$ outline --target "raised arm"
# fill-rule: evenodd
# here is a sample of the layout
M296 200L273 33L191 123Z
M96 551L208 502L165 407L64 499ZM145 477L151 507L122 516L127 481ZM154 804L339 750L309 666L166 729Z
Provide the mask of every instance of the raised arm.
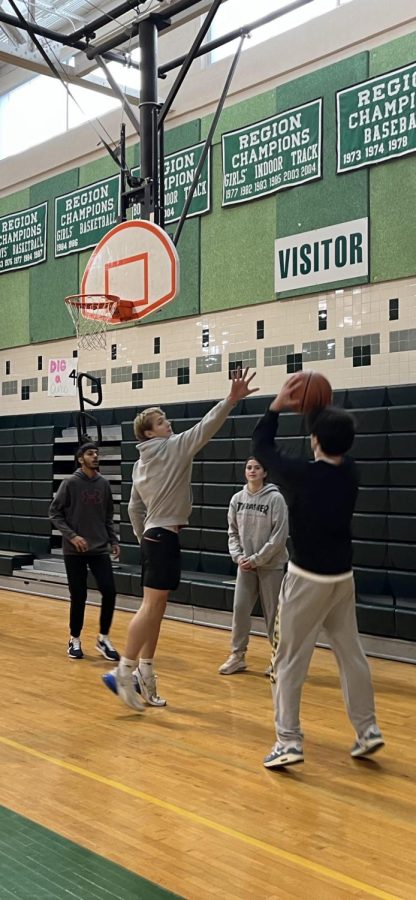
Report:
M286 381L279 393L272 402L268 410L256 426L252 438L252 446L253 454L267 470L270 478L278 484L287 489L292 488L302 478L308 464L307 460L289 456L281 451L275 444L275 439L278 428L279 413L284 409L293 410L295 403L292 396L292 392L298 385L295 375Z

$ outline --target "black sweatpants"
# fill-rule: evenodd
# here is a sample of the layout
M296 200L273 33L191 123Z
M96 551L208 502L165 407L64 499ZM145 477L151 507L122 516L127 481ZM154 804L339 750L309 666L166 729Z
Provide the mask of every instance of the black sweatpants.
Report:
M116 592L112 567L109 554L91 555L80 553L76 555L68 554L64 555L65 568L67 573L69 590L71 602L70 607L70 635L76 638L80 636L84 621L85 608L87 597L87 585L88 567L92 573L96 581L98 589L102 596L100 619L100 634L109 634L113 617L116 596Z

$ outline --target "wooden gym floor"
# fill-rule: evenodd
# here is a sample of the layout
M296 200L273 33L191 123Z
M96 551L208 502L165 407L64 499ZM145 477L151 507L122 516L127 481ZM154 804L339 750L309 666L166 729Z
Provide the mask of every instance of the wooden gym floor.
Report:
M2 656L0 758L0 897L58 900L62 896L127 900L165 896L163 889L187 898L337 900L372 897L413 899L416 895L416 857L415 666L370 659L376 689L379 720L386 737L386 749L368 762L352 761L348 752L354 735L344 712L334 660L330 651L316 650L304 694L305 764L282 773L264 770L261 759L274 742L270 689L263 672L269 660L266 639L251 638L248 673L225 677L217 676L217 667L228 655L229 633L170 621L164 622L158 655L159 686L170 702L166 709L149 709L142 715L129 711L101 684L100 675L110 667L94 650L99 610L89 606L83 635L84 661L69 661L66 655L68 605L64 602L0 591ZM35 844L48 835L64 853L62 838L72 842L68 866L74 870L70 894L53 887L52 862L49 889L19 886L22 868L28 883L36 865L27 840L14 840L10 822L18 822L21 836L36 828ZM112 635L115 646L122 650L129 613L116 612ZM14 861L14 889L7 890L4 879L7 855ZM114 873L114 886L109 873L95 877L99 861ZM8 847L1 828L5 816L7 820ZM78 865L93 874L80 880Z

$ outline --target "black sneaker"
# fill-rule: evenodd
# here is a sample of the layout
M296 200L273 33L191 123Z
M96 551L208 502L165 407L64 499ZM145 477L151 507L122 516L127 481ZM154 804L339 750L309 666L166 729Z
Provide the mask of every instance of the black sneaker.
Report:
M67 652L70 659L82 659L84 656L81 646L80 638L71 638L68 643L68 648Z
M105 659L114 662L120 662L120 657L119 653L115 650L111 643L111 641L107 638L100 639L98 635L96 643L96 647L97 651L103 655Z

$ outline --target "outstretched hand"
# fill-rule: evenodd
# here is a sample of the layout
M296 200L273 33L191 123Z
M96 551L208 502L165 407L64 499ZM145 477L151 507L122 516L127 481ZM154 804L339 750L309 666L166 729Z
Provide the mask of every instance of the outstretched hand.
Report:
M256 373L255 371L248 377L249 367L245 368L243 374L240 367L239 367L231 373L231 379L232 381L231 388L228 399L229 399L235 404L242 400L260 389L258 388L250 388L249 386Z
M288 410L297 411L299 399L298 396L298 389L302 381L302 376L295 374L288 378L284 383L279 393L275 398L270 405L270 410L277 412L284 410Z

